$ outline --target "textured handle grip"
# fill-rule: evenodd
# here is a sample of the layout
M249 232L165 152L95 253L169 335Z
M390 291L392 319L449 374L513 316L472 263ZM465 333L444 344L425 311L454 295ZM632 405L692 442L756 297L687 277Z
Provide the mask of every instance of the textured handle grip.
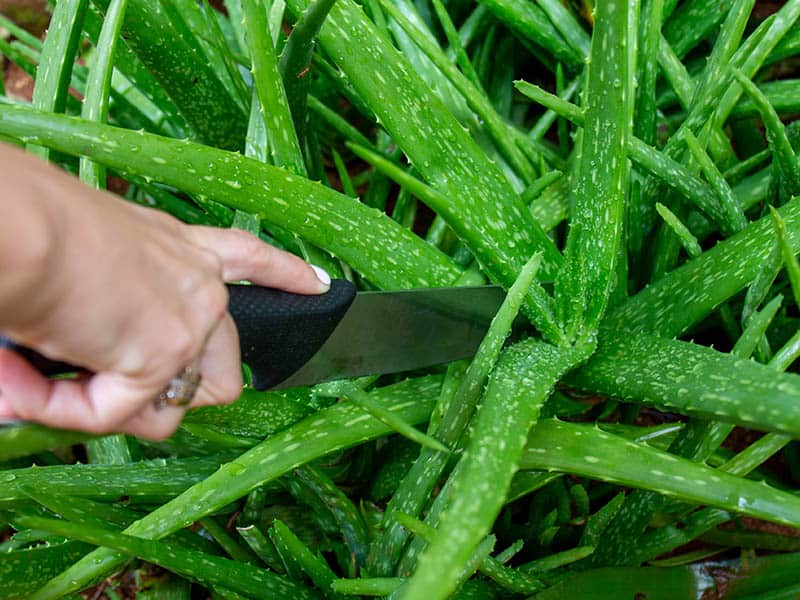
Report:
M253 376L253 384L258 390L268 389L282 382L306 363L319 349L332 333L354 300L356 292L354 286L345 280L334 280L329 291L322 295L299 295L252 285L228 285L230 295L229 308L239 332L242 360L250 366ZM81 370L77 367L51 360L27 348L19 346L7 338L0 336L0 347L10 348L20 353L35 367L44 374L50 376Z
M344 280L334 280L327 294L312 296L298 295L255 286L229 286L230 298L229 309L238 328L243 361L250 366L253 376L253 384L258 390L268 389L283 381L305 364L320 348L332 333L347 311L355 297L355 286Z

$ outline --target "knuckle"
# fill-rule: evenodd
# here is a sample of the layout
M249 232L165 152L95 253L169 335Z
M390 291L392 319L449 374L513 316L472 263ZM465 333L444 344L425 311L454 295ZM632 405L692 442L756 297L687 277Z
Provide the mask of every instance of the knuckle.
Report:
M237 400L241 393L242 389L242 381L241 374L237 372L225 378L219 383L218 390L217 403L222 404L230 404Z
M212 318L214 322L218 321L224 316L228 309L229 295L227 288L217 279L216 285L209 286L206 292L203 300L205 312Z
M119 416L113 413L104 413L97 413L93 419L87 421L82 428L91 433L98 434L108 434L118 432L122 422Z
M178 284L179 292L186 297L194 296L197 293L207 284L210 278L207 272L202 269L188 269L179 277Z
M143 437L155 441L161 441L170 437L177 429L180 423L180 421L171 422L173 421L165 422L162 421L149 424L146 432L140 433L138 437Z
M199 334L194 333L191 328L182 323L175 328L171 335L169 343L169 355L181 365L185 365L192 361L199 352L203 337Z

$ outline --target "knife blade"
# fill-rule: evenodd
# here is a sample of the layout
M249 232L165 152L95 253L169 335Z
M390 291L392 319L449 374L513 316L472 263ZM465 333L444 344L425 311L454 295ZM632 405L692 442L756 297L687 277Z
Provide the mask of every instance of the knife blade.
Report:
M352 284L344 280L334 280L328 293L317 296L304 296L251 285L229 285L229 308L238 329L243 362L250 366L255 389L282 389L365 375L397 373L441 364L468 357L475 353L506 293L498 286L488 286L357 292ZM37 369L49 376L75 371L78 367L51 360L0 336L0 345L22 353Z

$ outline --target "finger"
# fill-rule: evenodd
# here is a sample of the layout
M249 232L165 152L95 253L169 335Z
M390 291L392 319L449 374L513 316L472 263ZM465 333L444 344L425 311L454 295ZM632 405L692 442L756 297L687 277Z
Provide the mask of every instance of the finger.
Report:
M26 403L33 403L38 398L49 393L49 381L17 353L5 348L0 348L0 389L2 393L0 400L0 414L7 418L23 418L31 419L31 414L24 410ZM23 407L22 411L17 410L19 406ZM31 413L36 408L32 406Z
M5 383L9 376L14 376L9 373L9 369L14 369L13 364L9 365L9 361L20 357L15 353L5 349L0 349L0 419L5 419L18 418L11 403L7 397L7 393L3 390L8 388Z
M119 426L119 431L150 440L163 440L173 434L180 424L185 414L185 408L169 406L156 407L154 403L149 403L138 413Z
M203 354L200 359L198 367L202 377L201 384L190 407L195 407L216 404L226 404L235 401L241 393L242 385L241 363L237 329L230 314L226 314L209 338Z
M300 294L317 294L324 293L330 288L330 276L320 268L309 265L296 256L268 245L254 236L241 230L195 226L186 228L192 240L197 244L213 251L220 257L223 269L223 276L226 281L248 280L256 284Z
M151 404L161 388L158 384L144 385L138 380L111 373L100 373L86 379L50 381L43 376L26 361L11 351L0 349L0 388L3 392L4 401L9 404L15 417L38 422L49 426L98 433L118 432L121 424L130 419L144 407Z

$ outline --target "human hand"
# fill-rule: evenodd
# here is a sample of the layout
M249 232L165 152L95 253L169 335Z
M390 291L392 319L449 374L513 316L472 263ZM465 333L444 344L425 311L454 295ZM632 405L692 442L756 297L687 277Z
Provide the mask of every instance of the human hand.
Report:
M61 171L15 151L0 148L0 174L6 184L0 240L14 227L13 244L0 242L0 331L48 357L84 367L93 374L77 380L48 380L15 353L0 348L0 417L25 419L51 426L99 433L124 432L156 440L170 435L181 421L185 409L168 406L157 410L153 401L177 373L196 361L203 379L190 407L226 403L238 398L242 384L237 330L227 309L226 282L242 280L295 293L312 294L327 292L330 278L292 255L274 248L243 231L186 225L163 213L127 203L111 195L88 188Z

